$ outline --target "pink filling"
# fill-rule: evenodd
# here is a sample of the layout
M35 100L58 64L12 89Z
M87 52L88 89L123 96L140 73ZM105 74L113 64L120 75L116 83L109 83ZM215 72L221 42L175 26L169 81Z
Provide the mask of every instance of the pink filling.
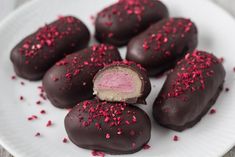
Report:
M128 93L136 91L135 90L134 81L130 75L124 72L105 72L102 77L102 78L98 80L96 86L100 89L110 89L117 90L119 92L124 92Z

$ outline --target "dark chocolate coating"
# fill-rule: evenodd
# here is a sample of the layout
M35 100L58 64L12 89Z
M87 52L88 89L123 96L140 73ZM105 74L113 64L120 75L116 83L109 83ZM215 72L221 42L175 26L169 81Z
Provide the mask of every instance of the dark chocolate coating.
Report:
M178 131L182 131L195 125L207 112L210 108L216 101L219 94L222 89L225 77L225 71L223 66L217 58L211 54L201 51L196 51L187 54L182 60L177 63L177 65L173 71L171 71L164 84L159 94L154 103L153 108L153 113L154 117L159 124L168 128Z
M148 72L149 76L155 76L160 74L173 67L177 61L183 57L187 52L195 49L197 45L197 29L195 25L189 19L179 18L171 18L169 19L165 19L157 23L152 25L144 32L134 38L130 41L128 45L126 59L131 60L142 65Z
M74 106L78 103L84 100L89 99L93 97L93 85L92 80L94 76L99 70L103 68L104 64L109 64L115 61L120 61L121 59L119 52L114 46L105 45L101 44L99 45L94 45L88 48L72 54L68 55L63 59L56 63L53 67L48 70L43 79L43 86L48 98L54 106L61 108L70 108Z
M119 62L115 62L109 65L107 65L96 74L93 80L93 82L100 73L110 68L117 66L123 66L121 67L129 68L136 72L139 76L140 80L141 78L142 84L141 95L138 97L128 98L130 99L125 100L126 103L133 104L146 104L146 102L145 100L151 91L151 85L149 77L148 78L146 70L139 64L134 63L136 62L126 61L123 61Z
M96 31L95 36L97 40L103 43L108 43L117 46L122 46L127 44L132 37L143 31L152 24L164 18L168 17L168 10L164 4L157 0L120 0L120 1L106 8L98 13L95 24Z
M30 80L40 80L48 69L55 64L58 60L62 59L65 55L87 47L88 43L90 39L90 34L88 29L83 22L76 18L71 16L67 16L65 17L61 17L57 20L41 28L34 33L28 36L15 46L11 52L10 58L14 66L14 69L17 75L23 78Z
M141 109L124 103L120 103L102 102L98 100L89 100L80 103L76 106L69 112L65 118L65 128L67 132L68 136L73 143L82 148L96 150L105 152L111 154L128 154L136 152L140 150L150 140L151 132L151 123L149 118L147 114Z

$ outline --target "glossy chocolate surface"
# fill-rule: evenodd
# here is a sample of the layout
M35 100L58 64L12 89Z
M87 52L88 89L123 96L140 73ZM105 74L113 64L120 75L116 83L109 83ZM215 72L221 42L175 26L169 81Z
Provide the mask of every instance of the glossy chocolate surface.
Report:
M48 98L54 106L61 108L70 108L82 101L93 97L93 85L92 80L94 76L99 70L103 68L105 64L109 64L115 61L120 61L121 59L119 52L114 46L105 45L101 44L99 45L94 45L88 48L75 53L71 54L67 56L63 59L57 62L52 68L48 70L43 79L43 86Z
M70 16L64 16L66 17L61 17L57 20L45 26L40 28L34 33L28 36L18 43L15 47L11 52L10 58L14 66L14 69L17 75L23 78L30 80L40 80L48 69L55 64L58 60L62 59L65 55L76 51L85 48L88 44L90 37L89 31L82 21L74 17Z
M143 110L125 103L116 103L102 102L98 100L89 100L80 103L71 110L65 118L65 128L67 132L68 136L73 143L82 148L89 149L106 152L112 154L128 154L136 152L140 150L144 145L148 143L151 135L151 125L150 120L148 116Z
M119 0L118 2L104 9L98 13L97 18L95 23L96 31L95 35L97 40L103 43L108 43L117 46L122 46L127 44L130 39L136 35L144 30L152 24L164 18L168 17L168 12L166 6L158 0Z
M210 108L216 101L219 94L222 89L225 77L225 71L223 66L217 58L211 54L201 51L196 51L195 51L186 55L182 60L177 63L177 65L170 73L153 105L153 113L154 117L159 124L171 129L178 131L181 131L191 127L197 123L207 112Z
M129 42L127 52L126 59L131 60L142 65L148 72L149 76L155 76L160 74L173 67L177 61L183 57L187 52L195 49L197 45L197 29L194 23L188 19L180 18L171 18L169 19L165 19L157 23L152 25L144 32L134 38Z

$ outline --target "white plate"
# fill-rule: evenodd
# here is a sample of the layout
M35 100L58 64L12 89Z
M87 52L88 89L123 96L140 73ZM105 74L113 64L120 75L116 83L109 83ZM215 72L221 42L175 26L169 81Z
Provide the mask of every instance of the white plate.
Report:
M59 15L72 14L82 19L93 33L94 30L89 17L94 14L108 4L113 2L113 0L37 0L22 7L1 23L0 30L0 91L0 143L16 157L66 157L91 156L91 151L79 148L71 143L63 143L62 141L66 134L63 123L64 117L68 111L55 108L48 102L43 102L40 106L34 103L39 99L37 86L42 82L29 82L24 80L25 86L20 85L21 79L11 80L11 76L14 75L12 65L9 59L10 49L24 37L45 23L53 20ZM235 65L235 59L234 55L235 51L234 41L235 33L235 22L227 13L209 1L181 0L164 0L169 9L172 16L182 16L191 18L197 24L199 31L199 49L206 50L214 52L217 56L226 58L224 63L227 73L225 87L230 87L230 92L223 92L214 106L217 110L217 113L213 115L207 115L196 126L181 133L175 132L161 127L154 123L153 124L151 140L149 144L151 148L147 150L146 149L129 156L178 157L216 157L221 156L227 152L235 143L235 98L234 94L235 86L234 82L235 74L232 69ZM154 86L148 100L148 105L143 107L151 117L151 110L152 104L162 85L164 78L159 79L151 79ZM27 121L27 117L34 114L40 118L31 122ZM48 127L45 126L48 120L52 120L54 126ZM172 139L175 134L181 139L176 143ZM41 109L45 109L47 113L43 115L38 114ZM36 132L40 132L42 137L34 137ZM21 95L25 97L24 101L18 100ZM122 48L122 56L126 50Z
M1 20L13 10L14 10L16 4L16 0L1 0L0 11L0 20Z

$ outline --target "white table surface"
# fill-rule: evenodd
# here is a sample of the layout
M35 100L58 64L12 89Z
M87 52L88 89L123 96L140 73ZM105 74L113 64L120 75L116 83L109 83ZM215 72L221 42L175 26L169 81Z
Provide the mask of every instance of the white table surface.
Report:
M19 7L25 3L32 0L0 0L0 5L4 6L0 13L0 20L1 20L11 12L15 9ZM212 0L214 1L218 4L225 9L235 17L235 0ZM4 149L4 148L0 146L0 157L14 157L9 153ZM224 157L235 157L235 146L232 150L227 153Z

